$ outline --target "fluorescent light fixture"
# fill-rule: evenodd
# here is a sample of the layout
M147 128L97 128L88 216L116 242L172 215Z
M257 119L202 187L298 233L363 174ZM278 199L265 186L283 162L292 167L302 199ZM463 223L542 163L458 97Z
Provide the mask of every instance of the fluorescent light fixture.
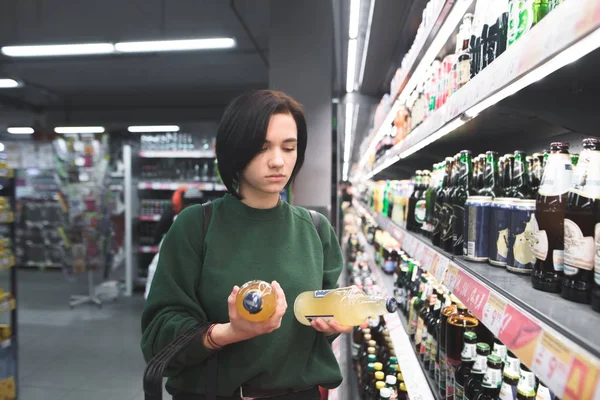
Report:
M428 69L450 37L455 32L456 28L471 5L472 0L460 1L455 2L448 16L427 50L421 59L419 64L403 89L399 97L400 102L404 104L409 95L419 82L423 82L423 75Z
M0 88L14 88L19 86L19 82L13 79L0 79Z
M355 85L356 60L357 54L357 39L350 39L348 43L348 52L347 69L347 73L346 92L353 92Z
M526 87L540 80L556 71L586 55L600 46L600 29L598 29L583 39L571 46L540 66L532 70L514 82L482 101L465 112L466 116L471 118L475 117L484 110L494 105L500 101L516 93Z
M344 181L348 181L349 163L345 162L343 165L343 173L342 180Z
M114 53L114 45L110 43L88 43L84 44L71 44L49 45L12 46L4 46L1 50L4 55L11 57L35 57L58 56L72 56L83 55L106 54Z
M55 127L54 129L55 133L62 134L76 134L93 133L91 134L98 133L104 133L106 128L99 126L81 126L79 127Z
M129 126L128 131L132 133L140 133L161 132L178 132L180 129L180 127L176 125L153 125L149 126Z
M200 39L178 40L152 41L128 42L120 42L115 44L115 49L119 52L133 53L140 52L156 52L179 51L204 50L213 49L224 49L236 47L236 41L232 38L224 38L210 38Z
M8 133L16 135L29 135L34 133L34 129L30 127L8 127L7 129Z
M351 0L350 3L349 29L349 39L356 39L358 35L359 24L360 6L360 0Z
M345 109L345 135L344 146L344 159L343 157L344 162L349 162L350 156L350 149L352 142L352 128L354 119L353 111L354 113L354 105L351 103L347 103Z
M366 65L366 62L368 53L371 30L373 18L375 2L377 0L370 0L370 8L369 12L367 29L363 49L361 66L359 74L359 87L362 86Z
M2 143L0 143L0 152L3 152L5 149L5 145Z
M460 118L456 118L442 127L437 131L425 138L421 140L416 144L399 154L399 159L403 159L408 157L418 151L436 141L449 133L457 129L466 122Z

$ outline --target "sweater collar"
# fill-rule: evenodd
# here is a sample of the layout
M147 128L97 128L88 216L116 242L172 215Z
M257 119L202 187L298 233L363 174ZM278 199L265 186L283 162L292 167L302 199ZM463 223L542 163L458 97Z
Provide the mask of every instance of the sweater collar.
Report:
M228 193L223 198L224 204L237 214L244 218L256 221L268 221L277 219L283 215L284 211L288 206L286 202L282 201L275 207L268 209L261 209L253 208L245 204L240 200Z

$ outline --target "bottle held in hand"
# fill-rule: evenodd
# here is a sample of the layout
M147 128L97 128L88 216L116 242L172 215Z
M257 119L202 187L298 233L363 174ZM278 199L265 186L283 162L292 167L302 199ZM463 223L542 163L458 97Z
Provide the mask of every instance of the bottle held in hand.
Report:
M362 324L369 316L377 316L386 314L396 312L397 308L397 301L392 297L388 298L380 296L371 296L367 295L355 286L342 288L329 290L310 291L301 293L296 299L294 305L294 312L297 320L302 324L309 326L312 320L319 318L326 320L334 320L341 325L350 326L356 326Z
M264 281L254 280L246 283L241 287L236 297L236 308L239 315L246 320L254 322L262 322L267 320L275 313L277 300L276 292L270 284Z

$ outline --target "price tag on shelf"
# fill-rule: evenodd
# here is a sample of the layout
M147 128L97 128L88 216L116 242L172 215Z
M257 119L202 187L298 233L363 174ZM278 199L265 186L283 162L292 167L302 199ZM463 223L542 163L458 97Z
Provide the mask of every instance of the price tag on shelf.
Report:
M482 321L485 326L497 337L500 331L504 318L504 314L506 307L506 302L501 298L492 293L490 293L488 300L484 308Z
M454 292L456 284L458 280L459 269L458 268L454 263L450 261L448 264L445 280L444 282L446 287L451 291Z
M386 322L387 328L390 334L390 335L394 332L399 329L404 329L402 325L402 323L397 313L392 313L390 314L385 314L384 318Z
M554 382L563 384L567 382L569 367L572 361L572 354L569 348L547 331L542 334L542 335L537 347L533 364L532 369L540 380L550 385ZM555 387L555 394L562 398L563 396L562 390L558 393Z
M542 332L540 325L535 321L510 304L507 304L505 311L502 325L498 334L498 338L526 365L532 365L537 344Z
M484 286L463 271L459 269L454 285L453 292L458 299L462 301L477 318L481 320L483 315L483 309L488 300L490 293L489 289Z
M149 188L153 190L161 190L162 188L162 184L158 182L154 182L150 184L151 185L145 184L146 188Z
M600 370L600 363L590 361L589 358L580 354L576 354L570 368L564 391L559 397L566 400L591 399L596 390L595 399L600 395L597 390L596 386L599 382Z

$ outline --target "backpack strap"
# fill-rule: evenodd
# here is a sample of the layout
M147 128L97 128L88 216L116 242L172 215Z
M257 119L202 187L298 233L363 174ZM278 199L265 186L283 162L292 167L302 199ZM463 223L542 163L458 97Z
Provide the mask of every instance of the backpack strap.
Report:
M318 233L320 238L321 238L321 231L320 233L321 227L321 219L319 213L313 210L308 210L311 216L312 221Z
M205 369L207 377L206 381L205 396L207 400L217 400L218 372L218 350L207 359L206 369ZM203 244L202 248L204 249L204 244L210 222L212 217L213 209L212 202L207 202L202 204L203 214L203 225L202 240Z

